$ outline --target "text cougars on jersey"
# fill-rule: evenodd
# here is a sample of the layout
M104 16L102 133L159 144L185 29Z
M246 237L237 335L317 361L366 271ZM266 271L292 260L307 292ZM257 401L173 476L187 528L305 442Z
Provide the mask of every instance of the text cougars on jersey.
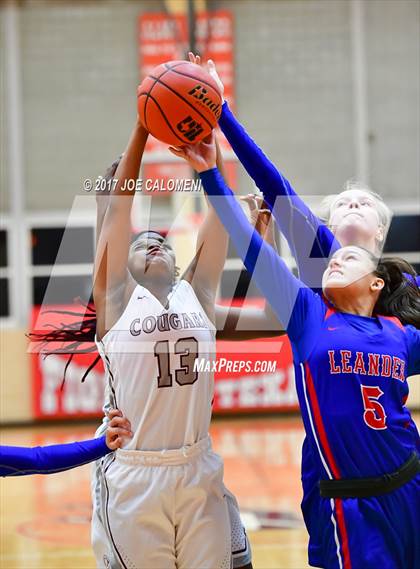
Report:
M158 316L151 315L146 317L142 320L141 318L137 318L132 321L130 325L130 333L134 336L139 336L142 332L148 334L153 333L156 329L161 332L173 330L190 329L198 328L201 329L208 329L209 327L203 315L198 312L191 312L187 313L164 313Z

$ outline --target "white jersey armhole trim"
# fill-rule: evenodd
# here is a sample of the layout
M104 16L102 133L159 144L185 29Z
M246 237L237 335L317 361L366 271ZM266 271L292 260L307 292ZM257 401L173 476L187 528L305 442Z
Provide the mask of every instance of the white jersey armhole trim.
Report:
M122 313L118 319L114 324L105 334L101 339L98 339L97 335L95 333L95 342L98 346L98 343L103 345L105 341L110 332L115 331L122 320L132 301L135 294L139 294L139 289L145 288L138 284L134 289Z
M193 287L192 286L187 280L183 279L178 283L185 283L186 286L189 291L193 294L196 301L199 306L200 306L207 324L210 332L215 336L217 331L216 326L212 323L207 314L204 308L198 298Z

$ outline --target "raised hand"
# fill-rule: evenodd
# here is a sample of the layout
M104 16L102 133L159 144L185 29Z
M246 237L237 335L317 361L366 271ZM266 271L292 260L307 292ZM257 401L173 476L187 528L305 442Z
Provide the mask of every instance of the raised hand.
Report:
M209 59L207 62L206 69L207 71L214 80L218 87L223 101L224 99L224 86L217 72L215 64L213 60ZM190 52L188 54L190 62L194 64L201 65L201 57Z
M216 156L217 154L214 133L212 133L195 145L187 145L180 147L169 147L170 152L176 156L183 158L189 163L191 167L199 173L210 169L216 167Z
M248 204L250 212L250 219L251 223L260 234L264 240L271 244L275 244L274 224L272 219L271 212L267 207L262 196L251 194L247 194L246 196L240 197L240 200Z

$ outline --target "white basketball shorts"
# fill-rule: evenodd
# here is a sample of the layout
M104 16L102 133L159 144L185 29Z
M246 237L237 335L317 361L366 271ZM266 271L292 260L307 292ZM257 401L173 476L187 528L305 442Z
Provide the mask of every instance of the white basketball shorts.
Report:
M210 438L206 438L193 445L179 449L160 452L119 450L101 460L99 502L92 521L92 539L97 566L111 569L231 569L231 527L223 483L223 463L221 458L211 450Z

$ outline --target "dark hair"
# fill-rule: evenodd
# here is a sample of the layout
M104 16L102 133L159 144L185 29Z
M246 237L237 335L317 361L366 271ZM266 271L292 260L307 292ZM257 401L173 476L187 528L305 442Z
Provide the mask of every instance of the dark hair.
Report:
M375 313L387 316L396 316L404 324L410 324L420 330L420 290L417 285L416 278L416 273L413 267L403 259L395 257L391 258L384 258L377 260L372 254L372 260L377 261L377 266L374 272L377 276L384 280L385 284L375 306Z
M97 320L95 307L91 304L83 304L80 300L80 307L85 312L65 310L47 310L42 314L51 313L81 318L67 322L61 322L59 327L52 324L47 324L44 326L52 329L45 331L33 331L27 334L28 338L37 345L37 351L45 357L54 354L68 354L69 356L64 369L62 387L64 384L67 370L75 354L80 354L95 353L94 358L82 377L80 381L84 382L88 374L96 365L100 359L95 343L96 326Z

